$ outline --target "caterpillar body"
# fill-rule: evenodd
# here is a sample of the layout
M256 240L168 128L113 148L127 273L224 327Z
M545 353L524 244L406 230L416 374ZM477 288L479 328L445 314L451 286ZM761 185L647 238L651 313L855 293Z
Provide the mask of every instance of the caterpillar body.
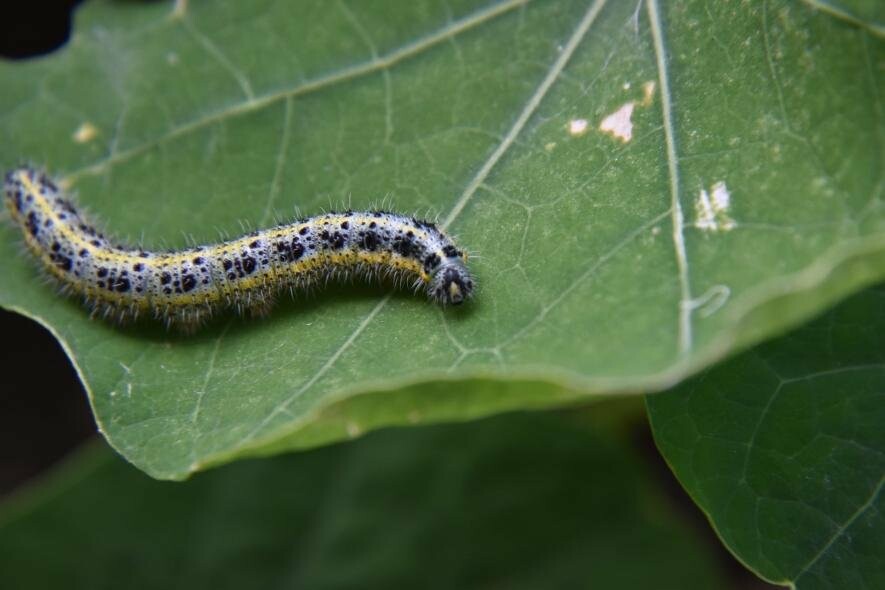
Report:
M5 178L5 201L12 218L22 230L27 245L66 292L81 296L93 314L123 322L146 316L188 329L195 328L224 307L265 313L281 290L301 291L334 279L356 277L387 279L425 291L430 299L442 305L458 305L471 297L475 285L466 266L467 256L434 223L383 211L328 213L253 232L231 240L174 251L155 251L122 245L100 233L46 174L25 166L8 173Z

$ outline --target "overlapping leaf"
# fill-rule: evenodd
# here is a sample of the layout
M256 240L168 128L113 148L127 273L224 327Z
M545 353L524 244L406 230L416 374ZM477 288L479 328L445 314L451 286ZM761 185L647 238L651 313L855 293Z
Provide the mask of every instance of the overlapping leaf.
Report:
M660 449L690 494L708 515L725 544L748 566L767 579L804 589L877 588L885 586L885 525L882 490L885 480L885 307L885 289L880 287L860 294L808 326L775 341L760 346L664 394L651 397L648 402L653 427Z

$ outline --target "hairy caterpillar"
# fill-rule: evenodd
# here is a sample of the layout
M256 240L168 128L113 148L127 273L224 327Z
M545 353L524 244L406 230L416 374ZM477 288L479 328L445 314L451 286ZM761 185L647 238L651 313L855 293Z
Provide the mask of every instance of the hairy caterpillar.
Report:
M424 290L430 299L442 305L458 305L472 295L474 283L466 267L467 256L433 223L382 211L328 213L249 233L237 239L175 251L156 252L116 244L98 231L47 175L25 166L7 173L5 180L5 201L13 219L21 228L29 249L39 258L47 271L60 282L64 291L82 296L93 314L123 322L145 315L190 329L197 326L221 308L232 308L263 313L269 309L276 294L285 288L299 291L335 278L351 277L386 278Z

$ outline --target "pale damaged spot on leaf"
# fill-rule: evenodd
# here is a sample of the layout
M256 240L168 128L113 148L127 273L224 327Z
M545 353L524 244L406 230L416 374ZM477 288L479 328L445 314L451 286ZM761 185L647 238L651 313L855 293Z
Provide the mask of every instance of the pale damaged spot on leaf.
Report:
M574 119L569 122L568 129L569 133L573 136L582 136L587 132L589 128L589 122L585 119Z
M718 311L727 301L730 298L731 290L727 285L717 284L712 287L700 297L692 301L692 308L698 311L699 316L703 318L709 317Z
M656 85L654 81L648 81L643 84L643 98L641 103L643 107L647 107L651 105L653 101Z
M736 227L734 220L729 216L730 200L730 194L724 181L719 181L713 185L710 193L702 188L695 202L696 221L694 225L698 228L707 231L728 231Z
M632 131L633 125L631 120L633 111L635 107L635 101L630 101L622 106L616 111L603 119L600 124L599 129L604 132L609 133L614 137L626 143L632 139Z
M84 144L89 142L96 138L99 132L98 128L89 122L83 122L72 135L73 141L80 144Z

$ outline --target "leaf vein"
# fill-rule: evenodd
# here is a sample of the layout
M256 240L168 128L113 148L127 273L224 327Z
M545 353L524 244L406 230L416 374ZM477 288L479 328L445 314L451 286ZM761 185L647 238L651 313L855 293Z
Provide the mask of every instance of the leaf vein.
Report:
M582 19L539 86L530 98L506 136L468 185L441 226L445 229L455 220L491 170L511 145L554 83L605 4L607 0L595 0ZM391 296L387 294L373 309L351 334L313 376L281 403L244 438L242 443L251 442L279 414L288 411L288 406L328 372L342 355L385 307Z
M250 81L243 71L236 66L209 37L198 31L188 19L183 19L184 28L200 45L224 69L232 76L241 89L247 100L254 101L255 97Z
M258 225L262 226L266 225L270 219L276 199L279 195L283 172L285 165L291 131L291 122L294 98L290 96L286 98L283 120L282 129L273 178L272 177L267 203L261 219Z
M230 118L248 114L290 97L302 96L386 69L415 56L441 43L525 4L531 0L507 0L483 9L427 35L418 38L382 56L365 61L304 82L293 87L257 96L249 100L239 102L186 123L173 127L163 135L130 148L86 166L72 171L64 177L63 181L70 184L83 176L103 173L108 167L124 162L161 144Z
M879 480L877 484L872 491L868 499L858 507L854 513L837 529L827 542L809 561L795 576L794 581L797 580L820 560L835 542L845 534L849 527L869 509L871 508L876 501L885 483L885 474Z
M365 330L386 305L392 296L388 294L376 304L372 310L360 323L349 336L314 374L288 397L280 403L254 428L242 439L241 443L247 443L255 439L262 430L277 416L282 413L288 413L288 406L310 388L334 366L338 360Z
M885 25L878 23L865 21L844 9L824 0L803 0L803 2L812 8L827 14L832 17L845 21L851 24L865 29L877 36L881 37L885 37Z
M458 216L490 173L492 169L511 146L552 86L554 84L604 6L607 0L595 0L586 13L541 82L502 141L476 174L457 201L442 225L446 229Z
M506 347L520 338L532 328L545 319L548 314L563 301L582 283L590 277L621 250L651 228L671 214L668 210L643 223L632 231L626 234L624 238L596 259L594 263L587 268L567 286L563 289L557 297L542 307L540 312L535 317L519 330L509 337L497 347L498 349Z
M663 31L657 0L647 0L646 5L650 22L655 51L661 95L662 111L670 185L672 227L672 236L676 258L680 292L678 315L678 341L679 353L684 356L691 351L693 338L691 314L694 308L694 303L691 293L689 274L689 268L684 235L684 218L680 198L680 185L678 163L675 142L675 132L672 115L672 103L668 72L666 68L666 51L664 46Z

